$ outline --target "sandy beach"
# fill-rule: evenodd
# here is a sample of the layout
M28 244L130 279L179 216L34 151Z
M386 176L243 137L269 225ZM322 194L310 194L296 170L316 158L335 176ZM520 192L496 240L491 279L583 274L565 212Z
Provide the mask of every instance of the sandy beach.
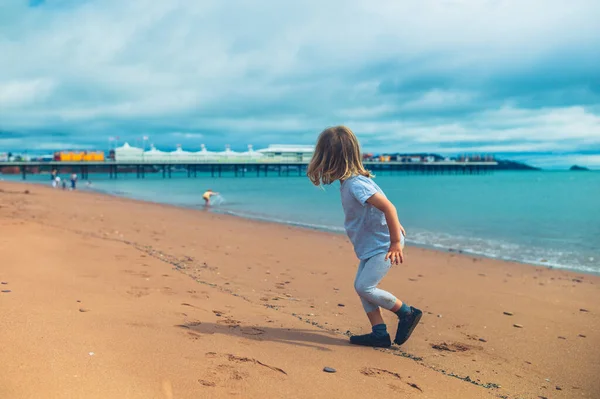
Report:
M206 212L112 197L88 192L68 192L35 185L0 182L0 342L0 398L14 399L29 398L353 398L374 397L441 398L600 398L600 277L411 247L406 250L406 263L393 268L382 286L425 312L422 322L405 346L382 350L349 346L347 334L368 332L369 325L352 285L357 262L346 236L247 220ZM390 330L395 332L394 316L385 314ZM333 367L337 373L324 373L323 367Z

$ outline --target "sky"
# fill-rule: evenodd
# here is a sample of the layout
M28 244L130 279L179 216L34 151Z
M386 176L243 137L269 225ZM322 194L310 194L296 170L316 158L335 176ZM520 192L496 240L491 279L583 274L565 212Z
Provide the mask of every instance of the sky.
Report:
M0 151L21 150L48 152L63 149L108 149L110 136L135 145L146 135L155 146L168 151L178 144L193 151L203 144L216 151L228 144L239 151L252 143L256 149L271 144L313 144L319 132L330 125L345 124L357 134L365 151L382 152L494 153L546 167L561 167L576 163L600 168L600 0L311 0L292 2L269 0L0 0Z

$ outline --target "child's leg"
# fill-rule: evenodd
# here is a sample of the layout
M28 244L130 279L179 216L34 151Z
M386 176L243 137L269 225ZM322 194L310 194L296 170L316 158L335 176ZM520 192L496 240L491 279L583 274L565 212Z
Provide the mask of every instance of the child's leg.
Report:
M389 347L391 344L391 339L387 331L387 328L383 320L380 309L378 305L370 302L366 297L360 296L363 307L368 317L372 327L372 333L361 335L355 335L350 338L350 343L357 345L380 347ZM368 261L361 261L357 273L355 281L355 287L360 287L360 286L364 280L365 272L366 274L365 267Z
M376 287L391 268L391 262L385 259L386 254L382 253L374 256L365 261L361 262L362 268L359 268L355 282L355 290L361 298L364 308L368 315L375 311L380 307L391 311L400 309L402 303L395 296L388 292ZM373 314L369 319L373 316L377 321L377 315Z

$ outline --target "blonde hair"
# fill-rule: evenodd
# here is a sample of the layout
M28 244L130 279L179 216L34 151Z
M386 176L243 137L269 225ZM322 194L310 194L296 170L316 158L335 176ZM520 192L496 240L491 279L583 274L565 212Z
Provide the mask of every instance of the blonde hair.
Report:
M352 131L348 128L344 126L336 126L325 129L319 136L313 156L307 170L307 175L313 184L317 186L323 185L328 185L338 180L345 180L353 176L360 175L367 177L373 177L370 172L365 169L361 159L360 146L358 140Z

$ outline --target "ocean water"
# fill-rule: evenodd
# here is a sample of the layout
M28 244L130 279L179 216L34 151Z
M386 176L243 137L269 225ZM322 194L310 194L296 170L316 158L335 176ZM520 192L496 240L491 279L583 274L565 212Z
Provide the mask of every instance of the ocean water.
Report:
M483 175L458 176L390 174L381 171L375 179L396 206L402 223L407 229L407 243L446 250L451 249L468 253L538 265L557 267L591 273L600 273L600 173L556 172L501 172ZM137 180L134 175L120 175L118 180L109 180L107 176L91 175L93 189L116 195L156 202L195 208L203 207L202 193L209 188L222 193L212 211L245 217L343 233L343 214L339 198L339 183L323 188L314 187L306 177L257 177L251 173L242 178L225 175L221 178L200 175L196 178L188 178L182 173L174 173L171 179L162 179L162 175L147 174L145 180ZM37 176L33 180L49 184L49 176Z

